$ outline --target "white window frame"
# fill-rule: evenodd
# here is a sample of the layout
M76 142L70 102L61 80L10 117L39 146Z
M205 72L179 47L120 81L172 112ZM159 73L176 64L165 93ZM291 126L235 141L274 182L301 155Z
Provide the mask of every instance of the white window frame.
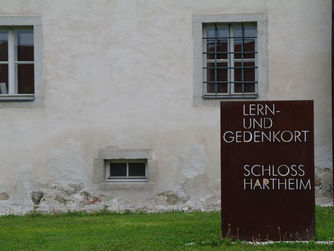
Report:
M43 76L42 51L43 53L42 44L42 22L40 17L31 17L27 16L19 17L0 17L0 29L4 29L8 30L8 50L9 54L8 61L8 94L0 94L0 102L5 101L35 101L32 103L41 103L43 99ZM27 28L32 28L34 37L34 61L19 61L20 64L27 63L34 63L34 94L18 94L16 87L17 85L15 75L15 57L14 53L15 49L15 43L14 30L19 29L24 29ZM0 104L1 106L5 104Z
M106 171L105 169L106 177L106 181L109 182L122 182L127 181L136 182L140 182L147 181L147 160L145 159L119 159L115 160L107 160L105 161L105 165ZM126 176L124 176L110 177L110 164L113 163L125 163L126 165ZM143 176L129 176L129 163L144 163L145 165L145 175Z
M219 96L219 97L207 95L203 82L205 78L205 72L202 67L206 63L203 59L204 44L203 41L203 32L205 24L216 23L224 23L228 24L237 23L256 23L257 29L257 41L256 45L257 57L257 62L255 62L257 67L256 75L257 81L257 91L256 95L239 96L239 95L232 96L234 100L242 100L251 98L261 100L266 100L267 78L267 44L266 40L267 34L267 19L265 14L229 14L225 15L193 16L193 34L194 38L193 51L194 55L193 76L193 106L218 106L222 100L226 101L231 100L231 96Z

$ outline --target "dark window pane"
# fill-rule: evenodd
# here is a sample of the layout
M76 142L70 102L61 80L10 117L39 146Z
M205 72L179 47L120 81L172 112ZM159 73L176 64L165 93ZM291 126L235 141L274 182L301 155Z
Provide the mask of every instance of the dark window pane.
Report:
M255 83L244 83L244 93L255 92ZM239 84L235 84L234 91L238 93L242 93L242 85L241 83Z
M213 63L208 63L207 66L209 67L213 67L213 69L208 69L207 72L207 81L210 82L224 81L228 81L228 70L219 68L220 67L226 67L229 65L226 63L217 63L216 74L216 80L215 77L215 64ZM220 93L226 93L227 91L227 83L217 83L217 92ZM215 84L216 83L207 83L207 93L216 93Z
M0 94L7 94L8 92L8 65L6 64L2 65L1 63L0 65ZM4 87L2 83L5 83L5 87Z
M241 59L241 50L242 52L241 48L242 49L241 47L242 43L242 39L234 39L234 53L235 51L234 57L239 59L240 57Z
M216 44L214 40L209 40L207 43L207 58L210 59L227 59L228 46L227 41L228 40L221 39L217 39L216 42ZM216 53L216 58L215 56Z
M238 93L242 93L242 84L240 83L236 84L238 83L234 84L234 92Z
M207 73L207 80L208 82L212 81L216 81L215 78L215 68L214 70L215 64L213 63L207 63L207 68L208 66Z
M21 94L34 94L34 65L32 64L19 64L17 65L18 87L18 93Z
M247 83L246 85L245 83L244 90L246 93L249 92L255 92L255 84L253 83Z
M212 83L210 84L211 83L207 84L207 93L210 94L214 94L216 93L215 91L215 87L217 84L217 93L226 93L228 92L228 84L226 83L218 83L216 84Z
M253 39L245 39L244 42L244 52L255 52L255 40ZM255 58L255 53L245 53L244 56L244 58Z
M228 79L228 70L219 68L220 67L226 67L228 66L227 63L217 63L216 74L217 74L215 77L215 64L213 63L207 63L207 68L208 66L207 73L207 80L208 82L217 81L227 81Z
M235 68L234 71L234 81L242 81L242 69L240 68ZM243 65L239 62L235 62L234 67L240 67Z
M249 68L244 68L244 81L255 81L255 70L254 68L248 69ZM244 91L245 93L250 92L255 92L255 84L253 83L244 83ZM242 69L235 69L235 73L234 75L235 77L235 81L242 81ZM237 92L242 92L242 84L240 83L236 83L234 86L234 91ZM254 67L256 63L252 62L244 62L244 67ZM235 67L241 67L242 65L242 63L241 62L237 62L236 64L235 62Z
M245 69L244 72L244 80L247 81L255 81L255 69L253 68L249 68L251 69ZM255 65L255 63L253 62L244 62L244 66L247 67L254 67Z
M126 176L126 163L110 163L110 174L111 178L113 176Z
M253 68L246 68L249 67L254 67L255 65L255 63L253 62L244 62L244 68L245 66L244 73L244 81L255 81L255 69ZM240 68L236 68L234 71L234 80L237 81L242 81L242 69ZM235 67L241 67L242 65L242 63L240 62L236 62L235 65Z
M228 70L226 69L222 69L218 68L217 71L217 81L227 81L228 79ZM227 63L218 63L217 66L220 67L226 67L228 66Z
M129 166L129 176L145 176L145 163L130 163L128 164Z
M207 93L210 94L215 93L215 84L213 83L208 83L207 86Z
M224 84L221 83L217 85L218 93L227 93L228 91L228 84L226 84L228 83Z
M243 49L242 46L242 39L235 39L234 42L234 49L235 55L233 56L237 59L241 59L242 57L242 51L244 54L243 53L243 58L255 58L255 39L246 39L244 40ZM250 53L245 53L246 52L252 52Z
M34 52L33 35L33 31L31 30L17 30L16 32L17 46L17 60L20 61L33 61L34 59Z
M0 61L8 61L8 31L4 31L0 30Z
M217 51L218 53L216 58L219 59L227 59L228 53L227 55L228 49L228 44L226 38L225 40L223 39L219 39L221 40L217 40Z

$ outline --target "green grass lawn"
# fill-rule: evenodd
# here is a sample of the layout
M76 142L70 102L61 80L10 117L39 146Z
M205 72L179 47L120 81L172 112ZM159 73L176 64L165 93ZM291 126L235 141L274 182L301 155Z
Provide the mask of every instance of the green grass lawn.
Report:
M268 246L254 246L242 243L231 243L220 238L220 212L201 213L203 212L184 213L180 212L172 213L144 214L119 214L103 212L98 214L76 213L49 215L6 216L0 217L0 250L334 250L334 245L319 245L314 243L302 244L280 243ZM316 207L316 222L317 240L334 240L334 207L326 208Z

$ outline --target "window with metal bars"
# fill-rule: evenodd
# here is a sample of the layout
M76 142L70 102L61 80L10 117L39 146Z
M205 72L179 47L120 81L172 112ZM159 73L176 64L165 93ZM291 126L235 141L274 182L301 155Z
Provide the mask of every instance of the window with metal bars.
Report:
M208 98L228 98L257 97L258 90L257 71L257 28L256 23L208 23L203 26L203 46L204 44L203 57L204 61L203 68L204 97Z

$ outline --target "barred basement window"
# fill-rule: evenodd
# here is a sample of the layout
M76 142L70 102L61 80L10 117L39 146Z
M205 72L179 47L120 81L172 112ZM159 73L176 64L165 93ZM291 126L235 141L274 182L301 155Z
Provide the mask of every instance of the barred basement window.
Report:
M30 97L35 93L34 81L34 36L33 27L28 27L24 26L20 27L0 27L0 96L8 96L15 95L23 97L25 96Z
M228 98L257 97L258 90L257 86L258 82L257 71L257 23L208 23L203 25L203 60L204 58L203 70L204 98Z
M105 161L106 167L106 180L109 181L146 181L147 179L147 160L143 159L140 159L136 160L107 160Z

